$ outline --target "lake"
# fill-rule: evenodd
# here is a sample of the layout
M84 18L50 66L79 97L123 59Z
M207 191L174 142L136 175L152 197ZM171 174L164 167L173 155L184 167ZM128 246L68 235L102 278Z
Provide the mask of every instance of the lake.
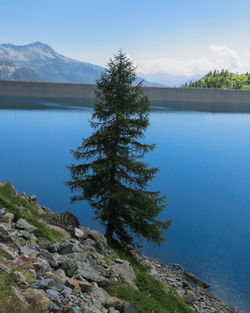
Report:
M249 312L250 304L250 132L250 114L233 114L172 111L166 109L150 112L150 125L146 134L146 143L156 143L156 150L147 154L146 159L153 166L160 166L160 171L152 184L151 189L160 190L167 195L167 209L161 214L160 219L173 219L173 224L166 234L167 240L160 248L146 245L142 251L146 254L168 264L178 263L212 285L212 292L226 303L233 305L243 312ZM101 229L99 225L91 219L93 215L86 202L70 204L70 191L62 184L70 178L66 166L74 162L69 150L74 149L81 144L81 138L92 134L87 120L91 117L91 108L87 107L81 108L58 103L51 100L4 98L0 100L0 181L10 180L18 191L37 195L39 203L48 206L57 213L70 209L85 226Z

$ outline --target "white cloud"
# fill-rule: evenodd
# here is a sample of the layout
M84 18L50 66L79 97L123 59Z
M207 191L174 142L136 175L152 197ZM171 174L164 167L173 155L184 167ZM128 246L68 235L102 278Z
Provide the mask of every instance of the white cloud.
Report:
M204 55L184 60L177 59L165 57L166 58L151 59L141 60L137 61L138 71L144 74L153 74L159 72L165 72L169 74L176 75L187 75L187 76L203 74L211 70L218 69L228 69L229 71L242 73L247 71L250 72L250 51L245 51L240 54L234 50L229 48L226 46L220 46L211 44L208 48Z

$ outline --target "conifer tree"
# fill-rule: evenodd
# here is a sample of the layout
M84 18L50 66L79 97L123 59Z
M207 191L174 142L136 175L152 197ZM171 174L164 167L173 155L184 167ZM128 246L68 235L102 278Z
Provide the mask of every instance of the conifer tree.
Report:
M82 145L72 152L78 163L69 166L72 180L66 183L72 191L79 191L78 195L72 197L72 201L88 200L95 213L95 219L100 221L106 230L105 237L111 241L114 235L124 244L133 245L135 237L144 238L154 243L159 244L164 240L163 235L172 221L160 221L156 218L165 206L165 197L158 192L148 190L148 184L158 172L158 168L152 168L142 160L144 154L154 149L156 145L149 145L143 142L145 131L149 124L150 101L143 93L142 82L134 86L136 75L132 61L120 50L119 53L110 60L106 68L97 82L96 99L94 105L94 110L90 124L93 129L92 136L82 140Z

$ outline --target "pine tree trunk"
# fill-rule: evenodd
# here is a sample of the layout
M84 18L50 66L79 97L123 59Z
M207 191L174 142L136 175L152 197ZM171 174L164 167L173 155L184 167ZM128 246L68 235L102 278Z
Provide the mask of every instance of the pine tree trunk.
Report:
M105 237L106 237L108 241L111 241L113 238L114 226L109 222L106 229Z

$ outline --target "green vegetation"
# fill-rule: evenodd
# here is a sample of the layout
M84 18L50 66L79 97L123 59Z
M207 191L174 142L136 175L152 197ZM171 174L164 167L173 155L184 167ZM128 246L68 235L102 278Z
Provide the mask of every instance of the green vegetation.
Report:
M18 298L15 293L13 287L16 287L14 275L10 274L7 274L0 270L0 312L9 313L18 313L22 312L31 313L42 313L42 311L39 306L35 303L30 304L28 308L29 309L24 309L22 303Z
M134 236L143 237L152 242L159 244L164 240L163 234L171 223L170 221L160 221L156 219L165 206L165 197L160 195L160 192L149 191L147 188L148 182L152 180L159 168L150 168L148 164L140 161L146 152L154 150L155 146L139 142L144 139L144 133L149 124L150 101L143 95L142 83L132 86L136 79L135 68L125 54L120 51L110 62L97 83L96 99L90 124L94 130L93 134L82 141L82 145L72 152L76 160L83 163L69 166L72 180L66 183L72 191L80 191L81 195L72 197L72 201L88 200L95 213L96 217L106 229L106 236L108 240L112 240L114 233L123 244L134 245Z
M181 87L202 88L212 88L233 89L241 89L250 90L250 74L248 73L239 75L239 74L232 73L227 70L217 71L215 70L214 72L210 72L206 75L200 79L194 82L187 83Z
M128 260L131 264L135 272L136 276L136 283L138 290L135 289L129 286L122 285L121 283L115 281L111 281L111 283L106 289L110 295L117 297L124 301L126 301L130 303L137 309L139 313L175 313L196 313L188 305L182 302L180 298L178 298L173 289L162 284L146 272L148 271L147 267L138 262L132 254L115 244L114 247L116 252L120 258Z
M22 197L18 195L16 195L10 183L6 183L6 184L0 187L0 207L4 207L9 212L13 213L15 216L15 222L19 218L23 218L27 220L30 224L38 228L36 235L42 237L46 238L52 241L63 241L63 235L55 230L51 229L47 226L46 222L40 221L44 216L40 214L36 206Z

